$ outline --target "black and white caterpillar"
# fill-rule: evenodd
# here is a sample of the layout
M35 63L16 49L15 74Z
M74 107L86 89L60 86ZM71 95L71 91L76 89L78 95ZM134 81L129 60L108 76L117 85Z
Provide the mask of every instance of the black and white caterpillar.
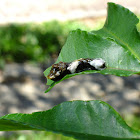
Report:
M53 64L49 74L48 74L47 78L52 80L55 81L61 80L62 78L68 74L78 73L86 70L102 70L106 68L105 61L103 59L99 58L95 59L91 59L87 58L88 59L82 58L79 59L74 61L70 63L60 62L56 64Z

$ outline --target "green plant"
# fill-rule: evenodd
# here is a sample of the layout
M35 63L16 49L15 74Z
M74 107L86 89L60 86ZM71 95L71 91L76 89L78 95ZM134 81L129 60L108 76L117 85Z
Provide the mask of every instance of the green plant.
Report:
M25 24L17 24L15 23L2 26L0 26L0 39L1 37L0 44L0 68L1 68L4 61L8 61L20 62L31 61L47 63L45 62L50 59L53 56L57 56L60 50L63 45L70 30L75 29L79 26L79 27L84 29L87 27L86 26L79 23L73 22L64 22L52 21L50 22L45 22L41 24L35 24L31 23Z
M19 132L15 131L17 132L13 132L9 134L10 133L3 135L5 136L0 136L0 140L73 140L75 139L71 137L67 137L61 134L56 134L56 133L41 131L43 132L37 131L29 131L25 132L21 131L23 132Z
M50 85L47 91L48 91L56 84L66 79L76 75L83 74L96 73L107 74L111 74L119 76L129 76L133 74L140 74L140 38L139 33L136 28L136 24L138 23L138 18L131 12L127 9L119 5L112 3L108 3L108 14L106 22L104 26L101 30L97 31L88 32L79 30L75 30L70 33L67 40L60 53L57 62L59 61L70 62L76 59L83 58L102 58L106 61L107 67L105 70L101 71L86 71L79 73L66 75L61 81L55 82L48 80L48 85ZM51 131L61 133L65 135L72 136L78 139L86 139L91 140L95 139L110 140L115 140L140 139L140 130L135 130L127 125L121 117L111 106L106 103L102 101L95 100L93 101L73 101L65 102L61 104L56 106L48 111L36 112L32 114L23 114L19 113L6 115L0 118L0 131L23 130L28 130ZM46 77L49 72L50 68L48 68L44 73Z
M54 21L49 23L44 23L41 25L40 26L35 24L12 24L0 27L0 39L1 37L0 46L0 54L3 58L5 61L9 61L22 62L28 61L45 62L51 55L55 53L57 54L63 44L63 40L61 38L65 39L66 37L64 29L63 28L62 29L63 25L57 22ZM55 25L55 29L54 27Z

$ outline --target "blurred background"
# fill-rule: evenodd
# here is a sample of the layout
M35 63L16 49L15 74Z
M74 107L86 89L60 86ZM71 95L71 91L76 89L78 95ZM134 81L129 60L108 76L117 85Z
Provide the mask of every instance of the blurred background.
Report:
M119 77L111 75L106 75L97 74L76 76L62 82L57 85L48 93L44 95L44 92L47 88L46 83L47 81L43 74L43 71L55 62L61 49L65 42L68 35L69 31L80 28L80 29L88 31L101 29L104 24L107 11L106 9L108 0L76 0L32 0L28 1L24 0L1 0L0 3L0 116L10 113L31 113L37 111L47 110L62 102L72 100L96 100L94 99L102 100L108 103L120 113L130 127L131 126L136 129L140 129L140 79L138 75L134 75L129 77ZM43 132L35 132L29 131L25 133L26 132L4 132L0 133L0 140L8 140L6 139L14 140L35 140L42 139L53 140L71 140L73 139L56 134ZM140 18L140 1L132 0L117 0L117 3L122 5L134 12ZM140 24L137 24L138 30L140 30ZM111 2L116 2L115 0Z

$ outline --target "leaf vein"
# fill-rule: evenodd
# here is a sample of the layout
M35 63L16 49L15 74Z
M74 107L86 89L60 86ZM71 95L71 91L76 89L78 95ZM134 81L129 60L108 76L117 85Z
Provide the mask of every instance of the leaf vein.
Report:
M119 40L123 45L124 43L124 47L125 45L131 53L140 61L140 57L131 49L131 46L130 46L125 42L118 37L112 32L105 27L103 29L111 35L116 39Z

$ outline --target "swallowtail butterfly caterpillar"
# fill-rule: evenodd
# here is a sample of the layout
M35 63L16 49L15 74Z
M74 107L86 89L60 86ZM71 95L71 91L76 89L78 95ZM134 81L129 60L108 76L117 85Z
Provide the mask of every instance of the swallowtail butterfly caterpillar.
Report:
M53 64L49 74L48 74L47 78L52 80L55 81L61 80L62 78L68 74L77 73L87 70L102 70L106 68L105 62L104 60L100 58L95 59L85 58L87 59L83 58L81 58L79 59L74 61L70 63L60 62L56 64Z

